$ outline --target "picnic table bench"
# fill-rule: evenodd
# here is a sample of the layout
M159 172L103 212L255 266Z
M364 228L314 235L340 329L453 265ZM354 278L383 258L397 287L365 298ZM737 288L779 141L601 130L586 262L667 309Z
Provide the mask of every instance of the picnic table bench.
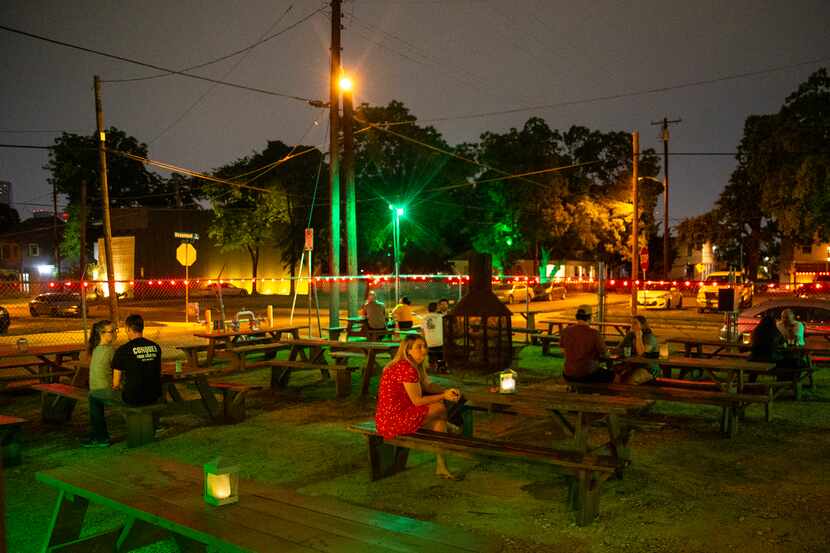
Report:
M127 426L127 447L137 447L153 441L155 433L154 416L165 407L160 403L144 406L132 406L125 404L116 394L110 397L100 396L99 399L107 405L118 410L124 418ZM90 390L66 384L53 383L35 385L31 387L42 392L42 416L44 421L62 423L70 419L75 406L78 401L88 401Z
M22 425L29 421L26 419L12 416L0 415L0 449L2 449L2 462L3 466L15 466L20 464L21 460L21 444L20 437L22 430Z
M110 459L37 472L36 479L58 490L57 503L43 548L43 552L74 551L131 551L172 537L182 551L195 552L217 551L240 553L300 553L393 552L413 553L426 551L440 553L495 551L499 542L458 529L373 510L325 496L302 496L292 490L249 480L239 480L239 503L220 506L208 506L203 499L203 474L201 468L147 455L132 455ZM85 513L91 503L125 515L126 523L113 529L82 537Z
M176 373L171 363L163 363L161 379L162 383L162 399L177 407L184 407L187 411L206 414L211 421L219 423L236 423L244 421L246 417L245 399L250 391L262 389L261 386L232 382L210 380L215 377L228 377L234 372L224 367L216 367L192 369L189 366ZM185 399L178 387L191 383L199 393L199 400L189 401ZM214 392L221 394L221 404L217 401Z
M519 445L514 443L420 429L412 434L400 435L390 439L385 438L376 431L374 420L350 426L351 431L365 435L368 443L370 476L372 481L396 474L405 469L410 449L439 453L450 453L463 456L479 456L517 459L528 462L544 463L557 466L573 477L569 485L568 506L576 512L576 521L579 526L590 524L598 514L601 484L623 467L620 462L611 457L530 445Z
M69 366L66 361L76 360L85 349L85 345L71 344L58 344L56 345L45 345L29 346L23 349L9 346L0 346L0 390L17 385L17 387L25 386L31 382L57 382L60 377L65 376L72 377L75 373L75 367Z

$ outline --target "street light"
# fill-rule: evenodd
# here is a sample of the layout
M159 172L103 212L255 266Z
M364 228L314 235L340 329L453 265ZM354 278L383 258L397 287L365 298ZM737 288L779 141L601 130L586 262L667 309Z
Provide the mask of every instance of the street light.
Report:
M388 208L392 211L393 219L393 240L394 262L395 288L395 301L396 305L399 303L400 291L400 219L405 213L404 207L400 206L394 206L390 203Z
M664 225L663 248L663 268L664 277L667 281L669 278L669 239L670 235L669 226L669 214L668 197L666 183L652 176L640 176L637 180L651 180L660 184L664 187Z

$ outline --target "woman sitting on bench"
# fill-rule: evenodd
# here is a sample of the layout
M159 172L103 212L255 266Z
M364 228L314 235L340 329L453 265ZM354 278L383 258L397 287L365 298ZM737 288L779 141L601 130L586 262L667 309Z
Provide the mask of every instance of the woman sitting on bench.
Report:
M440 432L447 432L447 410L443 401L457 402L460 398L460 391L454 388L445 389L430 382L425 367L428 351L425 339L419 335L407 335L403 339L395 356L384 369L379 386L377 407L375 420L377 430L384 438L391 439L398 435L413 433L422 428ZM436 474L443 478L454 480L457 478L448 470L443 455L437 453L436 464Z

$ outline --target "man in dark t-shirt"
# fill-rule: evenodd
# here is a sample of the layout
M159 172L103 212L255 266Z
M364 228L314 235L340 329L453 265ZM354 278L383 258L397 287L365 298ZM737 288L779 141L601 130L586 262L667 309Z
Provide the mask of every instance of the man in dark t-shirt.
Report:
M154 342L143 337L144 321L140 315L132 314L126 318L125 323L127 335L130 341L116 349L112 362L114 384L121 383L123 401L127 404L136 406L147 405L155 403L161 398L161 347Z
M563 350L565 359L563 375L567 381L580 382L611 382L614 378L614 372L601 368L600 363L606 355L606 350L603 338L598 331L590 326L591 314L591 306L582 306L577 310L576 317L577 323L563 329L560 336L560 345Z

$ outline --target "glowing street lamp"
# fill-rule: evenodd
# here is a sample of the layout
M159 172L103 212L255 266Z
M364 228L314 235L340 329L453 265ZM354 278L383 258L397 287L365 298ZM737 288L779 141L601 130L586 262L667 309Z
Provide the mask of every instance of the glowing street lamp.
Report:
M342 75L339 80L338 83L340 91L344 93L350 93L353 89L354 84L351 78L347 75Z
M400 219L405 213L404 207L400 206L394 206L390 203L388 208L392 211L393 219L393 241L394 263L395 287L395 300L396 306L399 302L400 292Z

